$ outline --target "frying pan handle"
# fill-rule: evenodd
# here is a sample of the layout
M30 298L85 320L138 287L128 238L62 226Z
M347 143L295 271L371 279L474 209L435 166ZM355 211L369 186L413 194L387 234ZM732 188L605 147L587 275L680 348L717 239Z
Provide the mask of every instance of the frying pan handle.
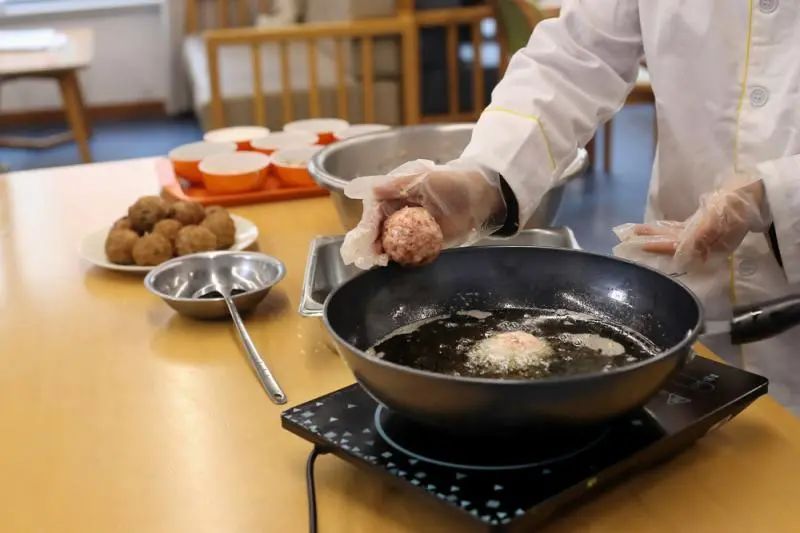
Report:
M742 306L734 309L734 314L731 324L731 340L733 344L741 344L754 342L774 336L800 324L800 294L787 296L748 306Z

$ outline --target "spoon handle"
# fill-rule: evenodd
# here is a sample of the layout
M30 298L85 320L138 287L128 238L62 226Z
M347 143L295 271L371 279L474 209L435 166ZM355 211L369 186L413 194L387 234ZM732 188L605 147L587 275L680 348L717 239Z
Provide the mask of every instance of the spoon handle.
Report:
M224 297L224 299L245 349L247 355L252 367L264 389L272 401L277 404L286 404L287 398L266 364L261 357L250 336L246 329L238 311L230 297Z

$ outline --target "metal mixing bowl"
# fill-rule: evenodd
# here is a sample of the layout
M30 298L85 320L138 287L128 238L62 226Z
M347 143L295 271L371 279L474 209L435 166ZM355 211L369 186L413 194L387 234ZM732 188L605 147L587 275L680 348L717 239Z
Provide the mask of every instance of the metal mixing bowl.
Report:
M427 159L442 163L458 158L470 140L474 123L411 126L396 128L388 131L363 135L331 144L316 154L310 162L309 171L318 184L331 191L331 196L343 225L348 230L356 226L362 216L362 202L344 196L344 189L349 180L362 176L386 174L401 164L413 159ZM560 205L566 183L586 169L588 159L584 150L580 150L578 158L570 165L554 187L545 195L536 211L528 222L525 228L551 227Z
M221 282L233 288L233 300L238 310L243 313L253 309L285 275L285 268L282 262L275 258L261 253L251 252L217 251L194 254L176 258L159 265L146 276L144 283L148 290L160 297L171 307L181 314L195 318L206 319L220 318L229 316L224 299L220 297L198 297L197 295L207 293Z

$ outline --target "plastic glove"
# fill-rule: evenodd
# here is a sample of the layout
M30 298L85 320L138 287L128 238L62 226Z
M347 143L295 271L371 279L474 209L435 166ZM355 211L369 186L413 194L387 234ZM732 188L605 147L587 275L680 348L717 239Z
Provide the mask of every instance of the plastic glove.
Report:
M385 176L362 177L351 181L345 189L347 197L363 200L363 214L358 226L348 233L341 248L341 255L345 264L354 264L361 269L368 269L376 265L385 266L389 259L383 251L381 243L382 224L386 217L406 206L424 207L436 220L442 230L445 248L473 243L502 227L506 217L506 207L501 190L499 177L478 165L467 160L454 160L442 166L428 160L416 160L402 165Z
M729 256L741 243L748 232L764 232L770 223L770 215L765 196L764 186L761 180L747 182L743 177L737 177L727 185L701 198L698 210L684 222L662 221L650 224L628 225L614 229L623 241L634 235L647 238L640 243L643 251L674 256L671 269L675 271L684 271L706 262L711 255Z
M715 253L704 263L695 266L690 270L676 268L672 253L675 249L675 242L684 228L684 223L662 222L650 224L624 224L613 229L621 241L613 250L613 255L640 264L645 265L677 278L691 289L703 304L705 316L709 319L723 319L730 316L730 300L726 296L729 289L729 279L725 276L720 276L720 271L724 272L727 264L727 257Z

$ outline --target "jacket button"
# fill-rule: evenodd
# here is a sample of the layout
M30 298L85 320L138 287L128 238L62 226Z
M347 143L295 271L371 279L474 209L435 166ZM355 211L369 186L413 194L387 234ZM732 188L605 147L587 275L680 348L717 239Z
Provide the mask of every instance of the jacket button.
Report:
M778 5L778 0L759 0L759 8L762 13L768 14L773 13L777 9Z
M767 102L769 98L769 93L767 89L761 86L756 86L751 89L750 96L750 100L753 107L760 107L764 106Z
M740 263L738 269L739 274L743 277L749 277L753 275L758 271L758 267L755 261L751 259L743 259Z

